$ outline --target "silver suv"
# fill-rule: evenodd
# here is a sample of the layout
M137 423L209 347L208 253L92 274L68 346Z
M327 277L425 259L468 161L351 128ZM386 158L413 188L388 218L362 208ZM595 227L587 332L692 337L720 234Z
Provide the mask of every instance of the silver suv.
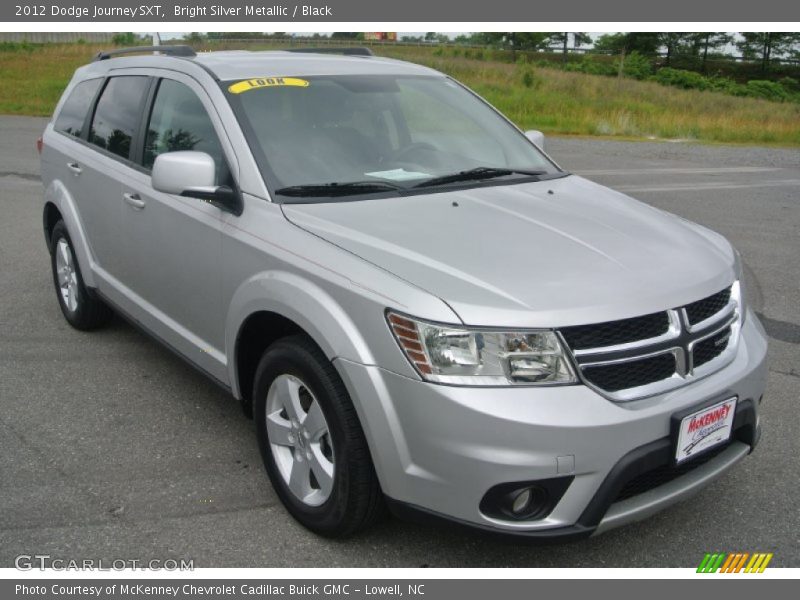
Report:
M739 255L722 236L562 170L543 152L540 132L523 133L474 93L449 77L419 65L373 57L361 49L324 52L217 52L197 55L188 47L174 46L105 53L76 72L43 135L44 227L58 300L66 320L79 330L100 327L114 311L130 319L229 391L255 419L258 441L270 482L290 513L305 526L323 535L343 536L367 527L385 512L448 521L486 531L535 538L577 538L639 519L687 497L749 454L759 439L758 409L765 386L767 341L757 318L747 307Z

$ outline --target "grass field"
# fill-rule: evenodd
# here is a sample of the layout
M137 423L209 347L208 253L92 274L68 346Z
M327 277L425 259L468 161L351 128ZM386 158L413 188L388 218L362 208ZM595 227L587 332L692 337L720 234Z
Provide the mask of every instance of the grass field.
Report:
M424 64L453 76L479 93L524 129L539 129L549 134L623 137L629 139L684 139L712 143L731 143L800 146L800 104L736 97L720 93L672 88L655 83L584 74L503 62L450 56L427 47L384 47L376 48L377 54ZM86 44L40 46L26 50L0 48L0 114L49 115L75 68L87 62L102 47Z

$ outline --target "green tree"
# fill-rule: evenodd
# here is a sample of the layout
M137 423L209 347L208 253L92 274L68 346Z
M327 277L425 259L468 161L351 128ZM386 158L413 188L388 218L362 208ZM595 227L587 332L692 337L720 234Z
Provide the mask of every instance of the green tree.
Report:
M573 35L573 44L576 49L584 45L592 43L592 37L584 32L574 32Z
M203 43L206 39L204 35L198 32L191 32L183 35L183 40L190 44L198 44Z
M676 54L683 53L691 50L694 45L694 34L690 33L667 32L659 34L659 41L666 51L665 64L669 67L672 57Z
M570 35L572 35L573 47L577 48L584 44L591 42L591 37L587 34L583 32L560 32L551 34L548 40L549 44L561 46L564 62L566 62L567 58Z
M632 32L630 33L622 33L606 34L599 37L595 42L595 48L602 51L616 54L624 52L628 54L635 51L644 56L655 56L658 50L662 45L661 34L650 32Z
M539 50L548 50L552 33L538 32L510 32L505 35L505 41L512 51L512 61L516 63L516 50L522 50L534 51Z
M625 47L625 33L612 33L610 34L603 34L596 40L594 46L595 50L606 53L617 54L621 53Z
M511 40L518 49L527 50L545 50L549 48L552 33L538 32L515 32L510 34L512 36Z
M134 33L130 32L116 33L112 38L112 43L117 46L133 46L136 42L136 37Z
M733 36L726 32L701 32L694 34L694 53L701 57L701 70L704 74L707 69L706 65L709 52L714 52L728 45L733 40Z
M537 32L482 32L473 36L473 43L502 48L507 48L511 50L512 63L516 61L516 50L538 50L548 48L551 33Z
M762 72L768 72L771 60L783 56L791 55L797 51L797 45L800 41L800 33L776 32L741 32L742 39L735 43L745 59L760 60Z
M212 40L241 39L264 39L266 38L275 37L275 34L268 34L264 32L208 32L206 35L207 39ZM285 32L280 37L285 37Z

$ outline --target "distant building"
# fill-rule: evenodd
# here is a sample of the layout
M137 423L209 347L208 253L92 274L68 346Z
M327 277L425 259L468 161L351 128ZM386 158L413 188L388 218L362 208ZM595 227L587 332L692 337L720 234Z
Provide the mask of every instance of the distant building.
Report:
M364 32L364 39L367 41L397 41L397 32Z

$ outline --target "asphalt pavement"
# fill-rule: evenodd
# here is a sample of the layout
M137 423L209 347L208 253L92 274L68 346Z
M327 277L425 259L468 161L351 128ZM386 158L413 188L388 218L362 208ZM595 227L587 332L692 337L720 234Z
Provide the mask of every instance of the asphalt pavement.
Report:
M342 542L319 538L296 524L282 508L263 471L251 421L246 419L235 401L157 343L119 319L103 331L87 334L69 328L58 309L41 227L41 188L34 142L46 123L42 118L0 117L0 567L11 567L19 554L46 554L63 559L193 559L196 566L219 567L576 567L637 567L696 566L706 551L775 552L771 565L800 567L800 462L798 455L800 368L800 150L553 138L546 148L563 167L727 235L744 256L751 299L770 335L769 385L762 409L763 439L755 453L694 498L644 521L581 542L542 547L495 541L477 535L388 520L371 531Z

